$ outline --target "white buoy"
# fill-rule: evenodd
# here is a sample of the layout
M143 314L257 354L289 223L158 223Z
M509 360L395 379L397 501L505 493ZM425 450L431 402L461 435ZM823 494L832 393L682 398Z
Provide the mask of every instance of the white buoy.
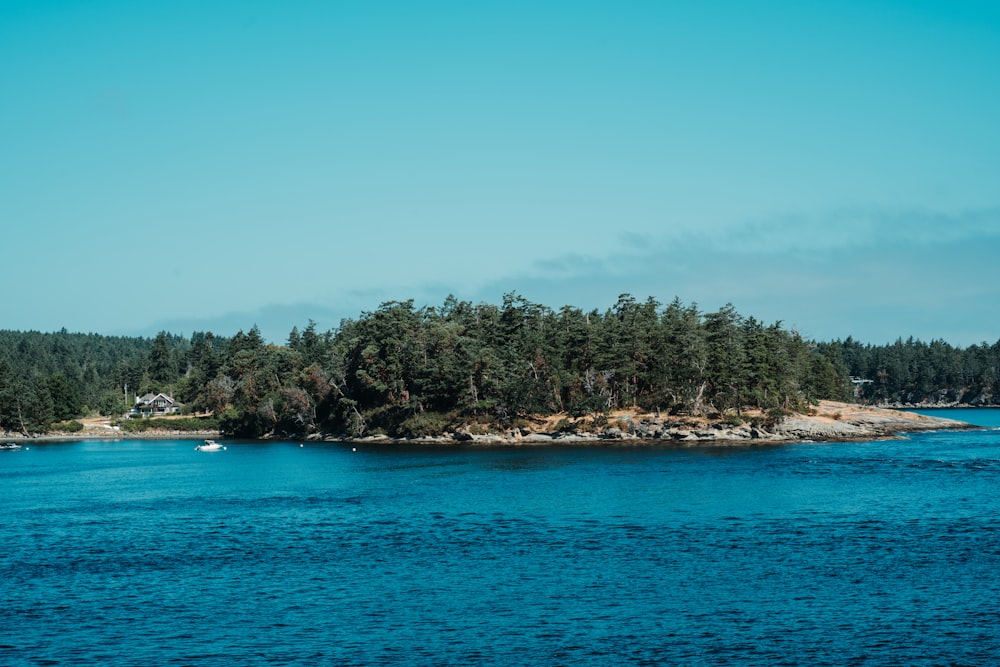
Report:
M352 451L355 452L358 450L356 448L352 448Z

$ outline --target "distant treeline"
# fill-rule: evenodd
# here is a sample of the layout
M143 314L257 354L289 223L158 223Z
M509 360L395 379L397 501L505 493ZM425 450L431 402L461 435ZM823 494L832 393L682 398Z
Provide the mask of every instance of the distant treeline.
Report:
M890 345L861 344L850 337L846 340L820 344L817 349L840 366L846 367L852 376L858 380L858 399L863 402L878 404L931 404L996 405L1000 394L1000 339L992 345L986 342L964 348L955 347L941 340L926 343L909 338L905 342L901 339Z
M943 392L995 392L999 344L961 350L937 341L928 345L911 341L886 347L863 346L855 342L814 343L783 327L740 315L731 305L707 314L677 299L664 306L651 298L641 302L626 294L604 312L567 307L555 310L508 293L501 306L448 299L439 307L415 308L413 301L389 302L323 333L310 321L303 330L293 328L285 345L265 344L256 327L228 338L200 332L188 338L162 333L151 339L76 334L0 331L0 429L37 432L87 413L122 415L138 394L165 392L184 404L186 412L212 412L224 433L237 436L302 435L318 431L356 435L383 433L394 436L433 435L465 425L513 426L533 416L559 413L580 416L630 408L676 414L739 415L752 408L774 419L823 398L849 400L853 397L852 375L874 380L861 386L865 399L884 400Z

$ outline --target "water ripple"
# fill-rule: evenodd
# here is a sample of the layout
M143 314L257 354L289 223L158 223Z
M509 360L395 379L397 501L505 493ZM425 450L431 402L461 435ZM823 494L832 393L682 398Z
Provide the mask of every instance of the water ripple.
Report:
M65 447L45 455L46 474L5 473L2 489L4 550L0 557L0 585L6 622L0 632L0 665L167 664L182 665L565 664L990 664L1000 656L1000 527L996 524L1000 453L992 442L957 432L897 442L774 448L706 456L701 450L535 449L522 453L510 449L456 452L432 448L354 455L329 449L229 448L224 466L191 458L186 445L138 450L151 464L144 473L133 455L123 477L108 452Z

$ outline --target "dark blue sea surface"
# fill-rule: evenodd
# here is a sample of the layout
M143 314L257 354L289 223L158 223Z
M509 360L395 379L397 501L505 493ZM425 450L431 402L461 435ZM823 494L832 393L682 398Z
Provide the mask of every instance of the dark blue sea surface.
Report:
M1000 411L977 410L956 415L990 429L916 434L899 441L747 447L578 446L464 447L231 442L226 452L196 452L192 441L101 441L32 444L29 450L0 452L0 665L406 665L809 664L997 664L1000 653Z

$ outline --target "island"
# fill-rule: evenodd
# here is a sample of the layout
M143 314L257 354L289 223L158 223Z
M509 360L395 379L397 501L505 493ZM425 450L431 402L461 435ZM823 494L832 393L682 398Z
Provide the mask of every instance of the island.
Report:
M742 315L730 304L710 313L676 299L664 305L652 297L642 302L625 293L604 312L565 306L556 310L509 292L501 305L447 299L439 306L416 307L412 300L387 302L324 333L311 321L301 330L294 326L284 344L264 340L256 326L228 337L197 331L188 338L162 331L154 338L0 331L0 436L105 437L160 437L480 443L569 442L770 442L871 439L919 429L958 426L905 412L887 412L864 405L964 404L989 407L1000 397L1000 344L957 349L937 340L928 345L908 339L889 346L866 346L852 340L826 342L804 339L797 330Z

